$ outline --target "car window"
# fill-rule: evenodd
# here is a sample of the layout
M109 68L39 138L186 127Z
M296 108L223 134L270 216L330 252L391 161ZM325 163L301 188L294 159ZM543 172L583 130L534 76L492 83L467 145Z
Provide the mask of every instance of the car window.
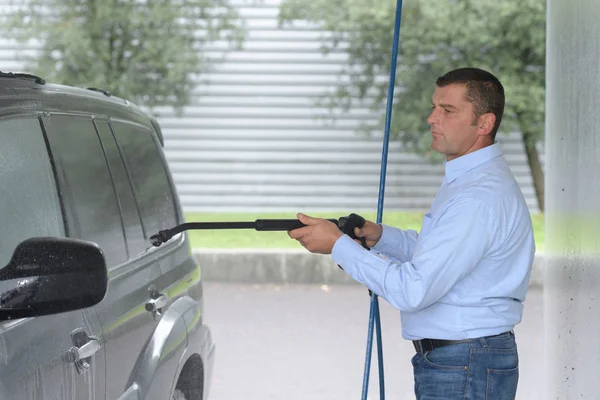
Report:
M135 258L136 255L144 252L149 246L148 242L145 238L141 223L141 219L134 196L132 187L125 168L123 160L115 141L113 134L107 121L100 121L96 119L95 124L107 157L108 164L113 177L114 184L121 207L123 224L125 228L125 234L129 252L130 258Z
M174 198L161 154L154 139L154 134L149 128L121 121L110 120L119 147L124 157L132 182L135 195L142 218L146 239L160 230L171 228L175 225L177 221L174 204Z
M64 225L52 167L39 120L34 117L13 117L0 119L0 185L2 192L0 199L0 207L2 218L0 233L0 268L4 267L10 260L17 245L24 240L32 237L49 236L65 237Z
M104 152L91 117L57 114L42 118L47 133L53 157L57 166L58 186L65 208L68 236L95 242L103 250L108 267L112 267L126 261L128 257L125 242L119 206L110 172L108 168Z

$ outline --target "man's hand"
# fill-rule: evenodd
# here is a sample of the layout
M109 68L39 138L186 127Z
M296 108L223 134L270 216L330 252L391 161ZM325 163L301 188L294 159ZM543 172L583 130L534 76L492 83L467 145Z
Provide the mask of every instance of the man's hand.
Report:
M312 253L330 254L335 243L343 234L335 224L325 219L313 218L300 213L296 215L300 221L307 226L291 230L288 233L291 238L296 240L304 247Z
M366 241L368 247L371 248L378 242L381 237L383 229L381 225L370 221L366 221L363 227L354 229L354 233L358 238L364 237Z

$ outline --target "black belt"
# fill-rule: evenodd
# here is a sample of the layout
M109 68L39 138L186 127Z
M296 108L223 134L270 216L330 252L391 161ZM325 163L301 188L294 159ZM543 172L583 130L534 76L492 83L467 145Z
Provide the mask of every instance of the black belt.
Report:
M417 353L423 353L431 351L436 348L450 345L463 343L470 342L475 340L479 340L481 338L470 338L472 339L453 340L431 339L424 339L412 341ZM508 333L513 333L510 331L495 335L484 337L486 338L490 338Z

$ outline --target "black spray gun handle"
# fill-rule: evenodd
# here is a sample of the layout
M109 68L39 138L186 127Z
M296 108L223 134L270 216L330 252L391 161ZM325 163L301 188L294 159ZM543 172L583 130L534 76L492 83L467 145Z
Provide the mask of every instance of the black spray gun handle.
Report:
M338 227L342 232L348 236L353 239L359 239L362 245L365 249L369 250L369 248L364 237L357 237L354 232L354 228L362 228L366 222L364 218L357 214L353 213L348 216L339 218Z
M150 240L153 246L157 247L171 239L175 235L186 230L234 229L254 229L258 231L288 231L306 226L297 219L258 219L253 222L194 222L178 225L173 228L159 231L157 234L151 236ZM354 233L354 227L362 228L365 223L364 218L356 214L351 214L348 216L339 218L339 220L335 219L326 219L335 224L344 233L348 235L353 239L358 239ZM363 247L368 248L364 238L360 238Z

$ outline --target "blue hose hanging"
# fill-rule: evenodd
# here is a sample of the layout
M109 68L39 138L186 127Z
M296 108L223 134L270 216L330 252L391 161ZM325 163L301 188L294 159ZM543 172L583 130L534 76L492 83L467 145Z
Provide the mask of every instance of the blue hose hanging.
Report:
M387 164L392 111L398 49L401 20L402 0L397 0L391 63L386 112L385 128L383 142L377 215L376 223L381 223L382 221ZM380 399L385 399L385 394L382 341L378 297L374 292L371 296L367 346L364 375L363 380L362 400L367 400L373 339L373 328L375 323L377 338L379 377Z

